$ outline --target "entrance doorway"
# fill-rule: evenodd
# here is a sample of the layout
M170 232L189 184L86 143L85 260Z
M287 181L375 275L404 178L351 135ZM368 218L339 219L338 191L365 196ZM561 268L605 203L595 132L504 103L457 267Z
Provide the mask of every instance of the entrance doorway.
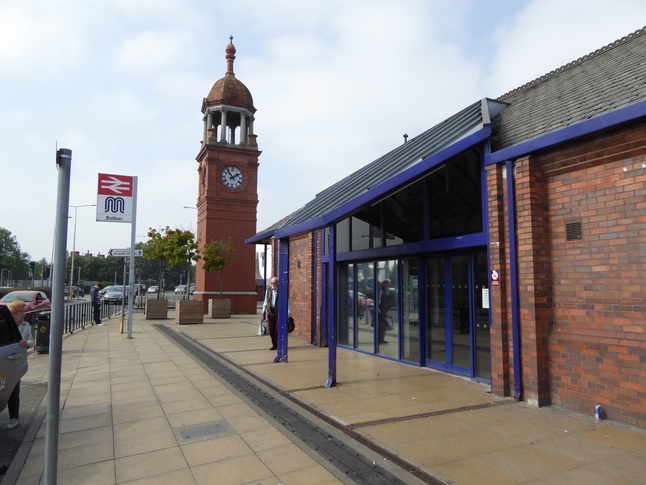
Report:
M426 362L428 366L487 381L491 379L489 328L489 305L487 256L485 249L473 252L432 257L426 260Z

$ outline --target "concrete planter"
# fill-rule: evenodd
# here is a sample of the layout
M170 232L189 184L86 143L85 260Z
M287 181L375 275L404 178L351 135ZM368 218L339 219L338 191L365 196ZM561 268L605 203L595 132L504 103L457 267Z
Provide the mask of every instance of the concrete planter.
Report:
M209 299L208 304L208 316L211 318L231 318L231 300L227 299Z
M176 306L175 316L176 314L175 323L178 324L198 324L203 323L203 302L199 300L178 300Z
M168 301L165 299L146 299L145 311L146 319L166 319L168 316Z

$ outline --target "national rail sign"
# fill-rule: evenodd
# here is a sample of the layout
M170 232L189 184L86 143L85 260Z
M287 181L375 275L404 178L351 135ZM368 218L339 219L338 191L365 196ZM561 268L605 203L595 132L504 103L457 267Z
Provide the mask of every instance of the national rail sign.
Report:
M98 174L97 221L106 222L131 223L133 218L133 209L134 199L133 195L134 181L135 177L129 176L106 174Z
M107 256L120 257L129 257L131 253L131 249L110 249L107 254ZM135 249L134 252L134 256L137 257L142 257L143 255L143 249Z

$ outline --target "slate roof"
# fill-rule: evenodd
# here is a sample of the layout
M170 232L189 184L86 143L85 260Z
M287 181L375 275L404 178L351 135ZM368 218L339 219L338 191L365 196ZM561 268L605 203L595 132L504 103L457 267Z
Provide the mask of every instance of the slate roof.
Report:
M266 229L258 233L258 235L269 235L273 231L305 222L325 214L391 178L395 175L474 132L482 128L484 124L490 124L489 112L498 113L502 107L499 103L489 100L474 103L443 122L415 137L322 191L312 200L300 209Z
M267 241L275 231L297 225L321 216L341 206L413 165L451 145L489 124L491 118L493 125L492 152L503 149L617 109L646 99L646 27L526 84L494 100L487 99L474 103L450 118L403 144L321 192L303 207L251 238L249 242Z
M578 123L646 99L646 27L637 31L514 90L497 99L511 105L493 121L493 132L492 151L496 151Z

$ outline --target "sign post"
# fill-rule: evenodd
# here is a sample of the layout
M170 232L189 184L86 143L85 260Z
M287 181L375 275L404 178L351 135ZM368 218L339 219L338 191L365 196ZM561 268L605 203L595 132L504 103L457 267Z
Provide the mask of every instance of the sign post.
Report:
M136 218L137 196L137 177L107 174L98 174L97 221L124 223L131 223L131 239L130 248L126 253L119 256L130 257L128 304L128 338L132 339L132 319L134 287L135 258ZM123 250L110 250L119 252ZM118 254L108 254L116 256Z

